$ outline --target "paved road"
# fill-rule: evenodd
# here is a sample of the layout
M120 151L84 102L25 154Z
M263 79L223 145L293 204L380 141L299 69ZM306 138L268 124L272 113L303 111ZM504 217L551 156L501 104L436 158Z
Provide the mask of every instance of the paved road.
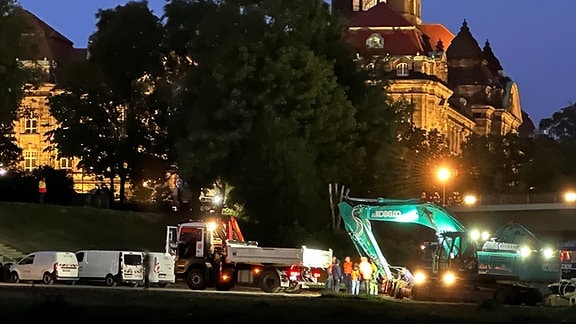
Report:
M39 290L47 293L51 290L58 292L69 290L73 291L82 290L124 291L128 292L133 291L151 291L171 293L209 294L218 294L223 295L227 294L236 295L261 296L267 296L271 297L275 296L284 297L317 297L321 295L320 291L304 291L298 294L292 293L276 293L272 294L263 292L260 288L238 286L229 291L218 291L214 289L208 289L201 291L195 291L190 289L183 283L172 284L165 288L153 287L148 288L124 286L108 287L96 284L92 285L84 284L81 285L77 284L72 285L68 284L61 284L45 285L41 283L19 283L15 284L11 283L0 282L0 297L6 295L6 292L11 291L23 296L29 295L30 291Z
M265 307L269 304L300 303L320 295L319 293L290 294L282 293L272 294L264 293L260 289L239 287L227 292L223 292L210 289L199 291L190 290L184 285L177 284L166 288L150 288L121 286L109 287L94 285L78 285L58 284L50 285L21 283L17 284L7 283L0 283L0 316L1 320L12 319L19 323L23 323L39 316L44 318L43 323L93 323L116 322L120 319L130 319L129 323L157 323L172 322L168 319L180 320L187 318L199 310L203 313L217 313L220 308L226 312L231 310L237 314L243 314L251 307ZM54 320L46 322L46 318L54 318ZM66 319L62 318L62 314L66 314ZM249 306L239 306L247 303Z

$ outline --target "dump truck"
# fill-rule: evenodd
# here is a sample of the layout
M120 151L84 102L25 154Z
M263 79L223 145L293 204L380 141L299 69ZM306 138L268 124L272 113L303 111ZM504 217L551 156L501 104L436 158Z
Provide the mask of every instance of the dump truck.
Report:
M167 227L166 240L166 251L175 257L175 273L177 280L184 280L189 288L195 290L203 290L210 287L223 291L227 291L238 285L244 285L258 287L263 291L269 293L281 292L296 293L309 288L321 289L323 284L321 278L332 261L332 250L313 249L303 246L295 248L262 247L255 241L246 241L235 218L230 216L224 216L214 219L190 221Z

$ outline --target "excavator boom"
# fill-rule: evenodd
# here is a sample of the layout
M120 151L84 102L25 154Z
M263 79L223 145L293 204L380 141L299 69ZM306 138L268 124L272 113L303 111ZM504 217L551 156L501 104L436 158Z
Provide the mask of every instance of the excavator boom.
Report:
M399 223L410 223L424 226L433 230L437 234L439 243L442 244L447 253L455 253L453 244L448 245L449 241L445 241L444 233L461 233L466 231L465 227L442 208L432 203L424 203L416 199L401 200L397 199L376 198L372 199L349 197L339 204L340 214L344 222L345 227L359 253L372 258L378 267L383 271L388 279L392 276L389 264L382 252L372 230L371 221L381 221Z

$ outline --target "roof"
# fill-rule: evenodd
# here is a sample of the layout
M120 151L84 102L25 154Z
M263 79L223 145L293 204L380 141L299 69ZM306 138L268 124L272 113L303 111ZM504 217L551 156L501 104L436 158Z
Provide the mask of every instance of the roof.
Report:
M348 27L369 27L373 28L382 27L407 27L414 26L403 17L394 11L385 3L380 3L366 11L359 12L348 20Z
M25 34L22 39L21 45L23 52L22 60L48 60L57 62L63 64L81 59L86 59L87 49L77 49L73 47L73 42L51 27L33 14L26 10L22 9L15 14L21 15L25 25Z
M536 127L535 126L532 119L531 118L523 109L522 111L522 124L519 126L518 131L521 136L531 136L535 134Z
M452 32L447 29L444 25L440 24L423 24L415 26L430 39L430 43L433 49L435 49L439 41L441 41L443 45L445 51L451 43L455 36Z
M466 21L464 21L459 32L454 38L449 46L446 51L449 60L452 59L483 59L483 53L479 46L477 41L472 35Z
M484 56L487 62L488 62L488 66L492 72L497 73L503 70L503 68L500 63L500 62L493 52L489 42L487 40L483 49Z
M422 35L419 30L415 29L407 30L375 30L368 28L364 28L357 30L351 30L347 31L344 38L357 52L372 55L384 55L388 54L393 55L414 55L427 53L432 50L429 45L423 40ZM381 35L384 40L384 44L383 48L368 48L366 44L367 38L375 33Z

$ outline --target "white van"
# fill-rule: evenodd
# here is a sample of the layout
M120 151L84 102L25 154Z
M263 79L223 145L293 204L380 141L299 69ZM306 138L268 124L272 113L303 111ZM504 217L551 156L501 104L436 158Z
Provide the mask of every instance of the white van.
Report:
M145 252L145 264L147 276L146 277L147 283L157 285L160 287L165 287L169 284L175 283L175 260L173 256L168 253L158 252Z
M78 273L79 281L87 282L90 281L101 281L107 286L113 287L117 284L126 284L135 286L144 282L144 267L143 262L144 256L143 252L131 251L97 250L83 250L75 252L78 260L79 269Z
M10 276L10 281L15 284L22 281L35 282L42 282L47 285L57 282L73 282L78 280L78 269L79 265L74 252L56 251L36 251L25 256L16 263L9 266Z

